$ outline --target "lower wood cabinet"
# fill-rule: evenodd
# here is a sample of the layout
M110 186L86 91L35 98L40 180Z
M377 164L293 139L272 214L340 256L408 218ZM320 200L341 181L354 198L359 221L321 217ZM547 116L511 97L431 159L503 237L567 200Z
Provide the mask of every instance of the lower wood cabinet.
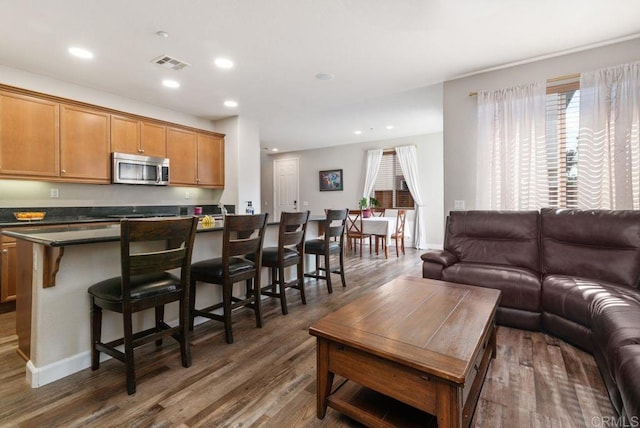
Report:
M2 243L0 253L0 303L16 300L16 272L17 268L16 249L16 244L15 239L6 237L2 238Z

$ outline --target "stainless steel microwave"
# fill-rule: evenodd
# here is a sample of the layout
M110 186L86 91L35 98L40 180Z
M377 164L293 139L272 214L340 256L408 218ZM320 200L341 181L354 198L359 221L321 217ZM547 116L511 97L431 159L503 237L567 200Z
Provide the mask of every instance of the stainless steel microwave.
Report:
M112 183L151 185L168 185L170 177L169 170L169 158L154 157L114 152L112 154Z

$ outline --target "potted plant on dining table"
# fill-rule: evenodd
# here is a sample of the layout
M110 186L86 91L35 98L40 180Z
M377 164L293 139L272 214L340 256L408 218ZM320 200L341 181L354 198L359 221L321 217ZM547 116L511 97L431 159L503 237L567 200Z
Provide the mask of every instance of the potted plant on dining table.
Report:
M378 200L376 198L372 197L366 198L367 197L362 197L359 201L358 206L359 204L359 207L362 211L362 217L365 218L369 218L371 215L371 208L373 207L377 207L380 205Z

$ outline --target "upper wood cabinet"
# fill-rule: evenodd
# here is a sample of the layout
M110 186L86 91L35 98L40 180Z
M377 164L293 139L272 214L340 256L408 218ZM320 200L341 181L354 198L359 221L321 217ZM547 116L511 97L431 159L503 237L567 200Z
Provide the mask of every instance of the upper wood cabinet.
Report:
M61 104L60 109L60 178L79 182L110 183L110 115L105 112L76 106Z
M57 177L59 172L59 104L48 100L0 91L0 174L18 176L43 177Z
M197 134L197 184L202 186L223 188L225 176L224 169L224 138L202 134Z
M170 184L195 185L197 178L196 174L197 162L197 153L196 149L197 141L197 135L195 132L178 128L168 127L166 132L167 138L166 144L167 150L167 156L170 160Z
M179 185L198 186L214 188L224 188L224 138L212 135L199 133L183 129L167 127L167 156L170 160L170 181L172 185Z
M0 84L0 178L10 178L85 183L107 184L111 182L111 152L119 152L166 158L170 158L170 184L175 185L198 186L223 189L225 176L224 167L224 135L195 129L75 101Z
M111 115L111 151L159 157L166 157L166 127L158 124L143 121L123 116Z
M166 128L165 126L149 122L141 121L140 124L141 135L140 139L141 143L142 154L149 156L163 157L167 157L166 140Z

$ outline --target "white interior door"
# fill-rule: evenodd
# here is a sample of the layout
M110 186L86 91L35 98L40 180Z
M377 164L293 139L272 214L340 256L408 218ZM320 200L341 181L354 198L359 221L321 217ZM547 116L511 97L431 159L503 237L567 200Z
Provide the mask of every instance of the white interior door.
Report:
M289 158L285 159L278 159L274 160L274 209L275 207L274 219L279 219L282 211L298 211L299 201L299 162L298 158Z

